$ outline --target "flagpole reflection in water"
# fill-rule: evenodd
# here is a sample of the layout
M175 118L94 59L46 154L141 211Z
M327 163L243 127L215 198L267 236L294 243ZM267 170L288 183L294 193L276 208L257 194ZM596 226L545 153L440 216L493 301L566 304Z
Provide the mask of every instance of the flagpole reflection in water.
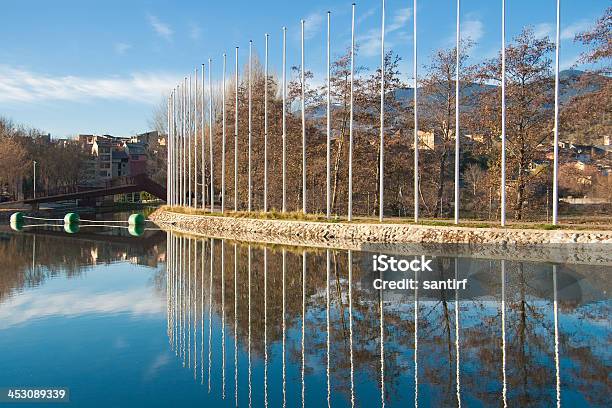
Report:
M379 290L380 326L380 378L381 406L384 407L385 405L385 376L384 345L384 295L382 287ZM382 270L378 273L381 280L383 279L383 274Z
M562 407L561 406L561 397L560 390L561 386L560 381L559 353L559 342L558 319L558 304L557 281L557 265L552 265L553 273L553 292L554 296L553 301L554 325L554 336L555 344L554 348L555 360L556 388L556 404L558 408Z
M268 373L268 358L267 335L267 273L268 269L267 252L267 247L264 247L264 312L264 404L266 408L268 407L268 383L267 379Z
M200 307L201 311L200 316L200 369L201 385L205 384L204 383L204 306L204 273L205 269L206 249L206 242L204 239L200 239L202 251L201 256L201 273L200 288L201 294Z
M178 278L178 248L177 237L172 235L172 240L173 250L172 254L173 258L174 288L173 292L174 296L173 302L174 306L173 316L174 315L173 325L174 325L173 331L174 331L173 338L175 355L179 356L178 355L177 341L178 335L178 300L177 295L179 279Z
M327 403L329 408L331 407L331 395L330 372L330 285L330 269L331 265L330 254L330 250L326 248L326 366L327 388Z
M170 246L169 233L166 233L166 292L166 330L170 347L172 346L171 327L170 308L171 310L170 301L171 297L170 286L170 264L168 261L168 257L170 253ZM32 270L34 269L35 253L35 240L36 236L34 236L32 248Z
M237 245L238 244L234 243L234 361L235 393L235 402L236 408L238 405L238 339L237 335L238 325L238 321L237 317L238 313L238 295L237 286L238 268L237 270L238 256Z
M505 260L501 259L501 312L502 334L502 375L503 385L502 392L503 404L504 408L508 407L507 406L507 388L506 365L506 321L505 288L506 279L505 277L506 269Z
M197 322L196 318L197 310L197 280L198 272L197 274L198 265L197 261L198 247L198 242L194 239L194 245L193 262L194 276L193 293L194 291L193 312L193 319L194 323L193 334L194 356L193 358L194 370L193 369L194 380L197 380ZM193 205L197 206L197 193L194 199L196 203Z
M331 249L326 251L325 301L323 298L323 277L313 274L309 277L311 294L307 294L307 282L308 260L314 265L322 265L323 257L308 258L308 250L301 250L301 256L287 256L287 249L282 249L282 320L268 320L268 306L276 304L280 307L281 299L274 300L274 292L268 292L268 248L255 248L251 245L245 245L244 249L248 251L248 266L244 265L244 273L248 273L248 287L238 286L238 244L236 244L234 259L234 313L235 401L239 400L238 361L238 301L247 302L248 310L248 322L243 322L243 336L245 348L249 347L243 355L244 360L248 359L248 375L242 379L243 395L240 405L246 405L246 388L248 380L250 406L258 404L258 383L257 352L263 340L263 393L264 405L269 406L268 381L272 379L272 386L278 385L281 380L280 376L268 377L268 370L275 365L274 357L282 358L282 362L277 360L276 364L282 364L282 372L283 402L284 406L291 405L296 399L301 397L302 406L306 407L305 394L305 378L307 369L316 376L312 381L323 380L323 364L326 365L326 386L328 406L335 405L337 399L345 397L344 402L353 406L359 403L357 386L361 388L364 356L369 363L370 377L367 381L373 392L375 385L380 385L380 394L370 396L379 399L382 407L391 401L395 401L394 386L408 380L402 375L395 372L396 342L388 341L387 334L394 335L394 326L397 322L396 318L407 311L396 309L397 301L382 290L372 291L371 287L364 287L360 280L363 276L363 266L354 263L356 254L352 251L347 252L347 258L341 257L337 259ZM174 350L175 354L182 353L184 366L191 368L191 358L193 358L193 374L197 379L199 367L203 385L204 375L205 330L208 331L208 378L209 390L212 390L213 374L220 376L221 389L216 397L225 399L226 385L226 346L225 342L226 330L231 330L231 327L226 328L225 293L225 241L221 241L220 256L216 260L221 270L215 270L214 241L202 240L170 234L166 246L167 251L166 278L166 327L170 348ZM461 359L471 354L469 344L473 334L469 314L463 318L470 330L464 331L465 344L461 345L461 324L460 317L461 307L469 311L467 301L462 305L459 290L455 288L454 333L454 346L455 372L453 377L451 364L449 363L448 397L458 406L464 405L464 397L473 398L470 371L464 370L463 391L461 385ZM501 304L501 332L493 327L491 334L501 336L500 343L491 343L491 350L499 350L502 374L495 370L494 377L500 380L502 399L500 406L509 406L515 396L511 393L508 399L508 381L512 381L509 375L508 356L510 356L510 366L512 366L513 356L508 340L513 338L507 335L508 327L513 327L511 316L512 304L508 305L506 292L509 284L515 284L511 277L506 278L507 261L501 260L501 298L497 297ZM558 267L554 265L552 277L554 290L553 309L553 316L548 313L548 322L554 321L554 332L550 330L550 337L554 336L554 352L556 399L556 406L561 406L560 349L560 334L558 308L558 295L557 288L558 280L564 279L564 275L560 278ZM332 323L331 274L331 268L342 265L342 262L347 262L348 276L348 288L341 291L340 276L336 274L339 307L343 306L344 295L348 296L348 314L339 309L339 315L342 320L342 326L335 318ZM418 407L419 397L419 343L419 289L414 290L414 405ZM258 337L257 324L261 306L257 301L258 285L257 266L252 263L257 261L257 251L263 252L264 264L263 339ZM379 320L370 321L367 332L376 334L369 349L364 349L362 343L364 333L359 325L362 307L375 313L380 313ZM299 267L300 262L302 266L301 283L302 288L301 311L288 291L294 289L295 277L287 274ZM336 351L336 345L342 345L342 337L336 337L336 326L345 328L343 339L348 340L348 346L345 342L345 351L340 353L341 358L334 357L334 366L331 365L332 351ZM320 305L326 302L326 345L323 346L323 332L319 330L319 335L314 334L317 329L322 329L323 317L321 308L316 314L316 305ZM217 327L218 332L213 334L213 302L217 302L216 311L221 327ZM204 274L198 276L209 264L205 258L209 250L211 254L209 277L209 281L205 283ZM220 295L213 299L215 287L215 273L220 273ZM293 373L301 377L301 389L292 388ZM321 388L310 392L309 400L314 400L318 396L322 397L325 391ZM459 281L459 272L460 260L456 259L453 264L454 268L454 278ZM268 348L282 346L282 356L270 354ZM308 345L313 350L306 350L306 327L313 333ZM428 349L432 344L425 335L420 349ZM425 372L428 376L431 362L428 356L425 360ZM274 331L275 326L283 332L271 335L268 331L268 324ZM204 307L208 307L208 328L204 323ZM212 364L214 359L220 360L221 373ZM341 369L350 369L349 376L340 377ZM204 284L208 284L210 298L206 300ZM431 321L425 312L424 327L428 327ZM299 324L297 318L301 320L300 332L296 331L297 327L291 328L295 324ZM273 260L278 268L281 258L274 256ZM310 307L314 309L309 313L307 302L314 302ZM344 318L348 315L348 329L344 324ZM221 341L220 347L214 350L216 354L212 356L215 343L218 347ZM333 397L335 401L332 405L332 380L334 391ZM298 349L294 346L300 347L300 357L297 356ZM370 364L380 357L378 364ZM500 264L493 262L491 269ZM307 359L312 367L306 368ZM378 311L371 308L377 306L381 309ZM323 347L326 347L325 356L323 358ZM405 327L407 333L413 327ZM552 362L550 358L549 366L552 371ZM419 276L415 273L414 278L418 281ZM465 348L462 356L460 346ZM200 362L197 361L198 351L200 355ZM464 388L466 383L470 383L470 387ZM281 272L272 268L271 272ZM380 344L375 344L378 336ZM200 265L198 265L198 256L200 256ZM551 269L543 264L547 271ZM198 346L198 334L201 338ZM429 304L430 298L424 300ZM191 344L191 336L193 336L193 344ZM277 397L272 396L272 402ZM455 387L451 384L454 379ZM360 259L359 252L356 259ZM233 262L229 258L226 262ZM245 296L241 296L240 289ZM272 373L278 369L274 367ZM301 312L301 317L296 316ZM210 242L210 250L207 242ZM552 399L552 393L548 397Z
M461 407L461 401L460 378L460 361L459 338L459 303L458 290L456 287L455 292L455 336L456 358L456 388L457 404L459 408ZM455 276L455 281L458 281L458 258L455 258L454 262Z
M302 316L301 349L301 391L302 407L306 406L305 405L305 335L306 313L306 250L302 250Z
M186 280L184 275L186 263L185 260L185 249L186 245L185 242L185 238L182 238L181 259L182 288L181 300L182 316L182 325L181 329L182 335L181 351L183 359L183 367L185 367L186 360L185 359L186 355L185 350L185 343L186 337L185 326L186 322L185 293L185 284Z
M211 388L211 373L212 351L212 309L213 287L213 280L214 258L214 239L210 239L210 266L209 289L209 303L208 326L209 331L208 338L208 391L210 394Z
M414 391L414 404L415 408L418 408L418 285L415 285L414 304ZM415 281L418 282L418 272L419 271L415 270Z
M353 343L353 311L352 284L353 272L352 263L353 261L352 256L352 252L350 249L348 252L348 286L349 308L349 336L350 358L350 378L351 400L351 406L354 407L355 405L354 378L354 366Z
M226 363L225 358L225 280L224 276L225 264L225 241L221 239L221 295L222 311L221 334L222 340L221 344L222 348L222 398L225 399L225 367Z
M251 377L252 373L251 348L251 254L251 247L252 246L248 245L248 378L249 400L249 407L251 407L252 401L252 390Z
M282 383L283 403L283 407L287 406L286 405L286 249L283 249L282 252Z
M191 307L191 303L192 281L191 277L192 273L191 266L191 260L192 256L191 249L191 238L187 238L187 272L188 276L187 293L187 312L188 316L187 325L188 329L187 330L188 334L187 335L188 344L187 348L188 362L188 367L191 367L191 323L192 318Z

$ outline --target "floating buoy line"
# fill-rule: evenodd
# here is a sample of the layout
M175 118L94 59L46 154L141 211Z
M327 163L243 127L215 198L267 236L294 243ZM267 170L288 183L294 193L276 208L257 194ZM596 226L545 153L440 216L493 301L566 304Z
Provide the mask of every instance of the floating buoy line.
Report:
M58 227L62 224L52 223L47 222L63 222L63 228L66 233L73 234L79 232L80 228L93 227L98 227L127 229L130 235L135 236L140 236L144 234L145 230L153 230L150 228L145 228L145 222L152 222L148 220L142 214L138 213L131 214L127 221L121 220L84 220L80 218L79 214L71 212L66 214L63 218L49 218L28 216L21 212L14 212L10 218L10 225L13 230L17 231L21 231L25 228L42 227ZM25 225L26 220L46 221L46 223ZM127 226L120 224L128 224Z

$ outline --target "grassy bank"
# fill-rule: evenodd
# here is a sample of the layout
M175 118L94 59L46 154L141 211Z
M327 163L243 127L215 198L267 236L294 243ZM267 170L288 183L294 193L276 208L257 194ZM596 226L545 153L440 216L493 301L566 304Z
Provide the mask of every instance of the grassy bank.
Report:
M339 223L376 224L380 223L377 217L353 217L353 221L348 221L345 217L335 216L328 220L323 213L310 214L305 214L299 211L293 212L283 212L273 209L268 212L226 211L223 214L219 212L211 212L207 209L199 209L177 206L162 206L159 210L191 215L242 218L254 219L273 220L306 221L326 223ZM571 223L556 225L534 222L514 222L510 221L505 228L514 229L555 230L610 230L612 226L607 223L591 224ZM416 223L410 218L388 217L381 223L386 224L398 224L453 227L457 225L450 219L423 219ZM499 222L472 220L462 220L457 226L475 228L500 228Z

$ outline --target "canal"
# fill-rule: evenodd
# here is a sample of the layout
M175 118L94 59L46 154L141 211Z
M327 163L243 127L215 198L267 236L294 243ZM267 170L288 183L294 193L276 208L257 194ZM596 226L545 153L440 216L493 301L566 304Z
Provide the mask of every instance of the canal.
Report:
M55 227L27 228L20 232L0 230L0 387L67 387L71 407L278 406L389 406L606 406L610 390L611 344L610 307L610 264L596 260L561 263L541 260L431 256L431 271L385 274L384 279L407 278L442 282L467 280L466 288L376 290L373 283L383 274L372 270L372 253L342 250L269 246L192 236L159 230L151 224L141 237L132 237L123 228L91 227L70 235ZM399 254L409 260L425 254Z

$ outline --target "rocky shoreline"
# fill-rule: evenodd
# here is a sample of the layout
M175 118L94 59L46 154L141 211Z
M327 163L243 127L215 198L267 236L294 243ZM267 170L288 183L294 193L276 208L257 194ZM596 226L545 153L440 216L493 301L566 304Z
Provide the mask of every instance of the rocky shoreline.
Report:
M459 256L465 255L495 259L549 260L553 262L574 263L595 263L599 265L612 265L612 231L541 230L488 228L394 224L331 223L311 221L255 219L185 214L159 209L148 217L162 227L183 233L248 242L257 242L280 245L332 248L362 251L383 251L387 252ZM443 249L439 244L446 244Z

